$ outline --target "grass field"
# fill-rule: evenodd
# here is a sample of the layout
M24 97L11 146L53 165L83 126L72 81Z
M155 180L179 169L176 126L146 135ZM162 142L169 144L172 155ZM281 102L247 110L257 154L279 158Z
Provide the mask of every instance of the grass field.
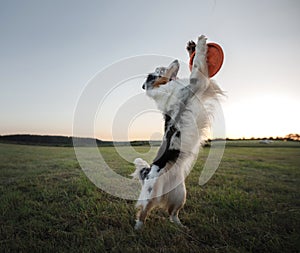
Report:
M0 248L2 252L154 252L300 252L300 147L299 143L276 143L269 145L254 145L238 142L239 147L229 142L218 171L204 187L198 185L199 176L209 149L205 147L187 181L188 196L186 205L179 216L188 229L179 228L169 222L166 214L159 210L153 211L143 230L139 232L133 230L135 216L134 201L118 199L96 188L86 177L79 166L72 148L0 144ZM133 170L132 164L121 159L112 147L106 147L101 150L110 166L123 175L129 175ZM140 152L145 152L148 147L134 147Z

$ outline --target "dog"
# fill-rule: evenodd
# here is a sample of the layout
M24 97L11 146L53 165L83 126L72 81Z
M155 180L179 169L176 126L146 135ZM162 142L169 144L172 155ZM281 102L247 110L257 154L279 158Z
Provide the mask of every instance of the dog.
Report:
M206 42L207 38L203 35L198 38L197 44L191 41L188 44L187 49L190 55L194 50L196 51L191 73L190 78L186 80L177 78L177 74L180 66L178 60L173 61L168 67L160 67L156 68L155 72L149 74L142 88L146 90L146 95L153 99L156 103L158 108L163 114L165 123L163 140L156 157L151 165L140 158L135 159L134 163L136 168L134 173L130 174L134 178L140 180L142 187L136 206L138 210L135 228L137 230L142 228L146 218L152 208L159 207L164 209L170 214L170 221L180 226L183 226L178 216L180 209L184 206L186 199L186 195L185 178L189 173L197 157L199 150L206 138L206 133L210 126L213 113L213 101L217 100L219 96L224 94L216 83L208 77L208 69L206 61L207 47Z

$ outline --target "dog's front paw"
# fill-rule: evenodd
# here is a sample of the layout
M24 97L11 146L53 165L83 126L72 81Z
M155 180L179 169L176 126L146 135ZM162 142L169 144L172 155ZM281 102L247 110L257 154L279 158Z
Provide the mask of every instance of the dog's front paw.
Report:
M206 45L207 38L203 35L202 35L198 37L198 43L197 41L196 51L201 54L204 55L206 55L207 46Z
M195 42L191 40L191 42L190 40L187 44L187 47L186 48L189 54L190 57L194 52L196 47L196 43Z
M202 35L198 37L198 40L197 45L202 43L203 45L207 43L206 42L207 39L205 35Z

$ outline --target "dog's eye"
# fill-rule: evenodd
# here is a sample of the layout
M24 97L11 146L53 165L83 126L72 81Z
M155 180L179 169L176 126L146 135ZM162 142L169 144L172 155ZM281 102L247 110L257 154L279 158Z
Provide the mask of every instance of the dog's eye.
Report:
M164 76L162 75L164 74L166 70L163 68L157 68L155 71L156 74L160 76Z

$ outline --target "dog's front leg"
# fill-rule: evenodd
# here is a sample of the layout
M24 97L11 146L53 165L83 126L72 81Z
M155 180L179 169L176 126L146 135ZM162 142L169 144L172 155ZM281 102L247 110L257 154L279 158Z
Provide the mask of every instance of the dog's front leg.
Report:
M198 39L195 56L193 63L192 70L190 77L190 82L189 87L194 94L199 92L203 92L208 88L209 82L208 74L207 61L206 63L207 57L207 52L206 37L202 34Z

